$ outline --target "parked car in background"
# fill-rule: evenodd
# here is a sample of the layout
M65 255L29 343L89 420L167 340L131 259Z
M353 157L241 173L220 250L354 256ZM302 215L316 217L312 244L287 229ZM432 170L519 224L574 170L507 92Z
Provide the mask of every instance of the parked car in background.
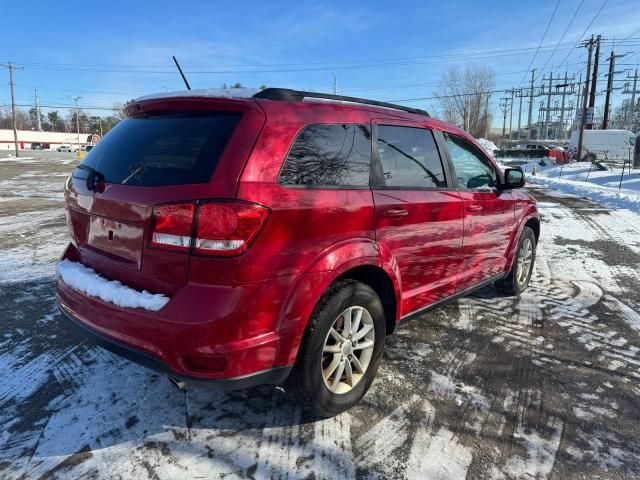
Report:
M69 145L61 145L55 149L59 152L72 152L72 147Z
M582 149L580 160L586 160L590 161L601 160L623 161L633 159L633 154L635 145L636 137L634 133L627 130L584 130L583 136ZM569 150L573 157L577 157L577 151L579 136L579 131L573 130L570 135Z
M522 190L524 175L521 169L501 170L472 137L456 127L433 118L421 110L379 102L283 89L266 89L248 98L213 98L204 91L142 98L127 105L125 118L94 147L66 182L65 199L71 239L58 266L57 297L62 312L105 347L169 375L179 386L194 384L226 389L279 383L301 406L321 416L334 415L353 406L369 389L381 361L386 337L394 331L397 323L491 284L506 294L517 295L529 285L541 224L534 199Z

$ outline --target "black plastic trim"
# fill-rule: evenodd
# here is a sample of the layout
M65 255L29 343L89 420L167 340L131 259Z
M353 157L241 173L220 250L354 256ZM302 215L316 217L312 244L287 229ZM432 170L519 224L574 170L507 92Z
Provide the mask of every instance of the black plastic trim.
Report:
M154 356L107 337L91 328L70 313L67 309L63 307L58 299L59 310L70 320L72 325L91 341L115 354L159 373L164 374L176 380L184 382L187 386L191 385L213 390L231 390L244 389L266 384L281 385L287 378L293 366L283 366L257 372L238 377L219 379L210 379L185 375L176 373L161 360Z
M430 311L460 298L468 295L495 282L504 278L509 272L507 271L491 277L457 293L426 306L420 309L403 316L400 320L404 321L408 319L414 318L424 314Z
M354 97L313 92L309 92L283 88L266 88L255 94L252 98L281 101L301 101L307 98L314 98L363 104L387 108L405 111L406 112L429 117L428 111L423 110L390 103Z

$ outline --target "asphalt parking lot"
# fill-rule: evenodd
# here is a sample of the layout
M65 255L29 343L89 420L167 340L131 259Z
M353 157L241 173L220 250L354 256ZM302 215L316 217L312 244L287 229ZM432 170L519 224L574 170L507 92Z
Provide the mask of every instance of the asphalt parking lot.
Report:
M179 391L163 377L91 345L73 331L54 306L54 265L68 238L62 202L63 182L78 160L62 152L24 152L25 159L0 158L0 390L0 478L323 478L551 478L636 478L640 476L640 216L624 210L614 210L573 197L534 187L543 219L537 263L530 287L521 298L500 297L492 287L401 325L388 340L381 370L364 402L334 419L313 419L291 405L282 390L270 386L224 394L200 390Z

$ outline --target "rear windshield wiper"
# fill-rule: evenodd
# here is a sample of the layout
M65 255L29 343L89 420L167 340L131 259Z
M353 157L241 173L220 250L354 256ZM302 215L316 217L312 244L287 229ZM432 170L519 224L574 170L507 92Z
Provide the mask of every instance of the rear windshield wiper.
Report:
M97 170L87 165L81 164L76 168L87 171L88 173L86 180L86 186L88 190L92 191L96 190L98 183L104 182L105 178L103 174Z

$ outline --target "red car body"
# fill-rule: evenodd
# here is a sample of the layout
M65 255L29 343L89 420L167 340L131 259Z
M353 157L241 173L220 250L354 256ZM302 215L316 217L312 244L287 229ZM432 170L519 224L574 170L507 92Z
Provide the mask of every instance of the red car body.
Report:
M65 187L65 201L72 240L61 258L84 264L104 277L137 289L166 295L171 298L161 310L153 312L139 308L123 308L77 291L58 279L58 302L63 312L112 349L175 377L220 387L241 387L283 381L294 363L307 322L317 302L331 284L341 278L355 278L371 285L381 298L387 317L387 332L392 332L397 322L504 276L511 268L520 233L526 224L539 233L539 218L534 200L522 190L464 190L452 185L442 189L312 188L282 185L277 178L293 142L303 127L313 124L401 125L454 134L477 146L474 139L456 127L424 115L370 105L342 102L210 98L193 96L142 100L127 106L127 114L133 117L155 111L195 112L218 111L242 113L208 183L147 187L101 182L91 191L85 180L71 176ZM246 251L231 257L203 255L154 247L151 236L154 229L154 209L163 204L198 202L203 200L262 206L268 213ZM504 181L500 169L494 165L500 182Z

